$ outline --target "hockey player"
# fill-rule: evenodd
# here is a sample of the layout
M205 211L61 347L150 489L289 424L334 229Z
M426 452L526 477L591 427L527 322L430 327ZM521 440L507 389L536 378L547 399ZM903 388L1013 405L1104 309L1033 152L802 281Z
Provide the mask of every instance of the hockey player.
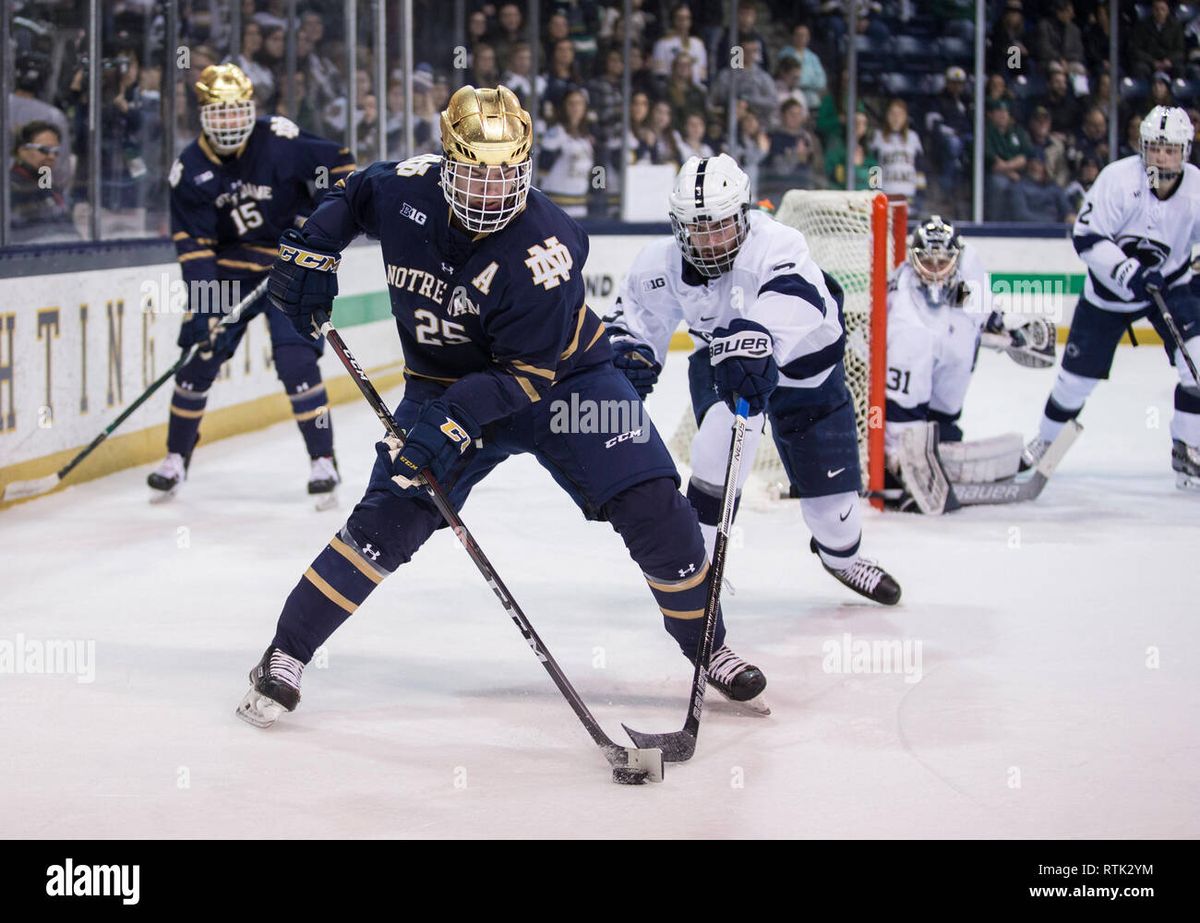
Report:
M642 438L619 440L585 427L551 426L559 407L623 404L644 419L636 392L612 365L609 341L600 319L586 306L583 270L589 247L583 230L531 184L532 122L510 90L463 87L454 93L441 117L443 155L421 155L400 163L378 163L351 176L322 203L301 230L286 230L271 278L271 296L299 330L312 332L314 310L327 310L336 292L337 254L362 232L379 239L406 366L406 387L394 419L408 433L402 446L389 437L376 445L378 456L367 492L344 525L315 559L285 602L272 642L255 670L238 715L262 727L299 703L301 670L315 651L363 603L378 584L409 559L443 521L421 485L420 472L427 468L446 487L451 503L461 508L473 486L510 455L530 452L590 519L608 522L620 534L663 613L666 628L689 659L695 656L703 629L709 567L696 515L678 489L679 477L666 447L647 420ZM751 701L767 684L763 674L724 646L724 626L719 620L709 670L710 683L733 700Z
M155 501L170 497L185 478L211 386L223 363L234 354L250 320L270 306L266 295L247 307L237 322L215 333L223 314L265 279L278 250L278 235L302 222L322 194L355 167L348 149L300 130L294 123L278 115L256 119L252 83L235 64L207 66L195 87L200 107L202 134L184 149L169 175L173 240L190 301L177 341L184 350L202 341L207 347L177 373L170 408L166 458L147 479ZM308 493L318 495L318 506L331 505L338 480L326 392L317 362L324 346L298 334L278 311L267 311L275 370L285 388L311 460ZM227 288L240 295L214 297Z
M950 483L995 481L1017 475L1023 447L1019 434L963 443L958 423L980 345L1005 351L1022 366L1047 368L1054 363L1055 327L1040 317L1008 330L1002 313L990 309L985 269L972 247L965 243L952 225L936 214L918 224L908 239L906 260L890 279L887 301L887 380L885 446L890 506L927 512L943 512L929 504L915 482L929 478L920 465L928 444L935 445Z
M698 513L710 552L715 542L735 396L747 398L753 418L747 432L738 490L745 484L764 425L764 415L770 419L775 443L812 535L810 549L818 554L826 570L853 591L888 606L899 602L901 587L880 565L861 556L860 469L855 414L842 363L845 344L840 286L813 262L802 233L750 208L749 178L728 154L710 158L691 157L680 170L669 198L673 236L646 245L629 269L609 323L618 365L644 397L651 391L665 361L672 333L683 319L698 344L689 359L689 382L698 429L691 448L692 475L686 493Z
M1200 363L1200 300L1190 292L1192 246L1200 241L1200 170L1189 163L1193 134L1192 124L1183 108L1157 106L1146 115L1140 126L1140 152L1105 166L1088 192L1073 230L1073 244L1088 269L1084 290L1075 308L1061 369L1046 404L1037 437L1027 446L1027 460L1036 461L1066 422L1076 417L1099 380L1108 378L1116 346L1133 321L1146 316L1163 339L1167 353L1179 377L1174 396L1175 412L1171 421L1172 463L1180 489L1200 489L1200 389L1151 296L1159 290L1194 363Z

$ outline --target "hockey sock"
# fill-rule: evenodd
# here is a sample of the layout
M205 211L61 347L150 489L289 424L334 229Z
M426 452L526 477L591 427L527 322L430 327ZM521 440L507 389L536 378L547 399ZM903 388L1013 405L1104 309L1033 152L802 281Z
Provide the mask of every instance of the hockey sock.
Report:
M852 565L858 558L861 536L861 512L857 494L849 492L819 497L802 498L800 502L802 515L816 543L818 552L825 565L834 570L844 570Z
M193 450L206 405L208 393L222 365L222 360L214 356L205 359L198 355L176 374L175 386L170 405L167 445L168 452L179 454L187 458Z
M311 458L325 457L333 455L333 435L327 395L316 360L317 356L309 346L300 344L282 344L275 347L274 359L276 371L288 394L294 416Z
M1042 421L1039 427L1039 438L1049 442L1053 441L1065 423L1078 416L1091 392L1099 382L1099 379L1089 378L1075 374L1064 369L1060 369L1054 386L1046 404Z

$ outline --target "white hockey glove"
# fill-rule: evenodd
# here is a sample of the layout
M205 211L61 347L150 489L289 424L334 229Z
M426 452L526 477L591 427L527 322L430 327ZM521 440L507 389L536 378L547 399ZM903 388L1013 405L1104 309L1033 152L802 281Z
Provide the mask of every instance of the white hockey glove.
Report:
M1018 327L1000 332L984 332L981 336L981 346L1005 352L1019 365L1032 368L1047 368L1053 366L1056 360L1056 327L1044 318L1037 318ZM995 329L989 323L989 330Z

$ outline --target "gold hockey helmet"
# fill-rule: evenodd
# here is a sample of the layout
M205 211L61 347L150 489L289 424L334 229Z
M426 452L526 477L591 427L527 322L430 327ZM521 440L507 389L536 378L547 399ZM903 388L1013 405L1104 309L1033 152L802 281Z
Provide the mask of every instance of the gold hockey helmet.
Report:
M256 115L253 97L254 90L251 81L241 69L233 63L207 66L203 71L195 89L200 108L201 127L217 153L227 154L236 150L246 141L253 129Z
M440 118L443 150L442 179L444 194L454 213L466 229L475 232L494 232L504 227L524 208L531 182L532 121L511 90L505 87L493 89L464 86L453 94Z

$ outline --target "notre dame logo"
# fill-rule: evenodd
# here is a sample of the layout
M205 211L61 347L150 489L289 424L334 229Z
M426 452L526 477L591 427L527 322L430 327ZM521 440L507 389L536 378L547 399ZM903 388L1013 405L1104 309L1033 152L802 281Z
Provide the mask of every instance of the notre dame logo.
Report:
M1160 269L1166 261L1170 253L1170 248L1164 243L1141 236L1126 235L1117 238L1117 244L1126 256L1136 258L1146 269Z
M541 244L528 248L529 259L524 261L526 266L530 269L534 285L541 285L547 290L555 288L562 282L569 280L573 262L569 249L559 242L555 236L548 238Z

